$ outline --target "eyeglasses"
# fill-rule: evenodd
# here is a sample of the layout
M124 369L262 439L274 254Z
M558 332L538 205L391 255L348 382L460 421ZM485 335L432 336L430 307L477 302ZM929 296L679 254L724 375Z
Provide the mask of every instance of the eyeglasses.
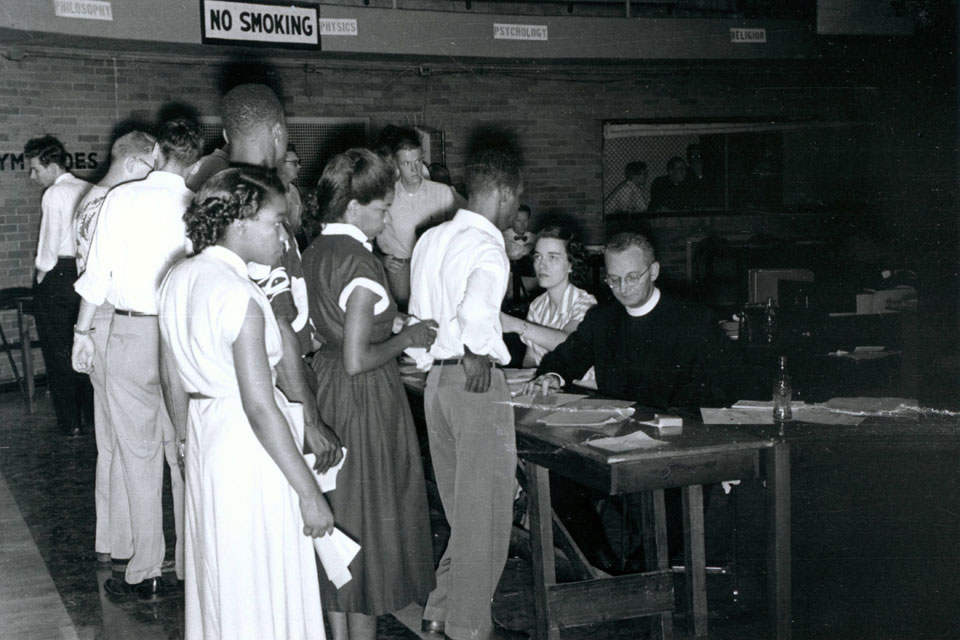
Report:
M294 159L292 160L285 160L284 162L286 163L293 164L297 166L301 166L301 161L298 159Z
M610 275L605 276L604 280L609 287L613 290L621 289L621 285L625 284L627 288L631 289L637 287L640 283L644 275L649 271L653 264L651 265L641 272L631 272L622 278L618 276Z

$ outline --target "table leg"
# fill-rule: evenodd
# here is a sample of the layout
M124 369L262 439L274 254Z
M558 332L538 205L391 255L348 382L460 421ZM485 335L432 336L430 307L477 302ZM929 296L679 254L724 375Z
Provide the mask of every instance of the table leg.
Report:
M17 315L19 337L21 348L21 355L24 373L26 396L27 413L32 414L35 409L34 401L35 395L34 370L33 367L33 351L31 341L29 328L26 323L23 302L18 302Z
M771 495L770 523L771 531L769 537L767 564L768 568L768 598L771 623L771 630L779 640L789 640L791 636L791 501L789 445L785 442L779 442L765 452L766 460L766 482Z
M642 493L642 504L643 538L646 566L646 570L669 570L669 555L667 537L665 503L663 490L655 490ZM666 612L659 615L659 636L664 640L671 640L673 633L672 612Z
M549 613L549 605L548 588L556 584L556 575L553 536L553 524L550 495L549 472L546 468L528 462L529 480L528 512L530 531L531 554L534 584L534 599L536 622L536 639L541 640L559 640L559 627L551 624Z
M694 636L703 636L707 635L707 606L705 561L703 495L701 485L691 485L682 488L685 568L686 588L692 613Z

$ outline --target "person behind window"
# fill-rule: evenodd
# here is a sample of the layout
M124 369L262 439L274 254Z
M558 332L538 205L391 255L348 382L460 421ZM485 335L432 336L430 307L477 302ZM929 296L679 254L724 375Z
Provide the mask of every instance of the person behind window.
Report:
M667 174L656 178L651 185L650 211L671 210L682 210L691 208L689 189L685 182L687 166L683 158L674 155L666 164Z
M506 314L500 314L504 333L517 333L527 348L523 361L525 367L537 366L545 354L555 348L577 329L588 309L598 303L593 296L575 285L573 281L582 282L585 270L585 258L582 246L569 229L559 226L548 226L539 234L532 257L533 267L539 284L545 291L531 303L525 321Z
M624 179L611 193L608 197L604 208L608 214L633 214L647 211L651 199L650 188L647 184L648 174L647 163L639 161L627 163L624 170Z

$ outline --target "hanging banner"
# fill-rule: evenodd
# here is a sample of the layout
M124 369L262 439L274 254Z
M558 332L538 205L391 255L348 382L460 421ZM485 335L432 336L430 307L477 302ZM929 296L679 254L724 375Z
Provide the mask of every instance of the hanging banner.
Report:
M320 42L317 24L318 12L316 5L285 3L280 5L235 1L211 0L201 0L202 24L202 39L203 43L226 44L260 44L274 46L302 48L318 48Z
M730 34L731 42L736 43L767 43L766 28L730 28Z

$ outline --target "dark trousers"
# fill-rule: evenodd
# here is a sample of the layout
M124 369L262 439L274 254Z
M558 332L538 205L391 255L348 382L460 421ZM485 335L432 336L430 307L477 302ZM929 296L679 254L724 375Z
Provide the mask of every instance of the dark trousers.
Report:
M55 266L34 289L34 315L45 366L48 387L50 391L58 424L62 432L69 433L85 419L88 424L92 424L93 392L87 376L73 371L71 361L74 325L79 311L80 297L72 287L77 278L76 261L72 258L60 258Z

